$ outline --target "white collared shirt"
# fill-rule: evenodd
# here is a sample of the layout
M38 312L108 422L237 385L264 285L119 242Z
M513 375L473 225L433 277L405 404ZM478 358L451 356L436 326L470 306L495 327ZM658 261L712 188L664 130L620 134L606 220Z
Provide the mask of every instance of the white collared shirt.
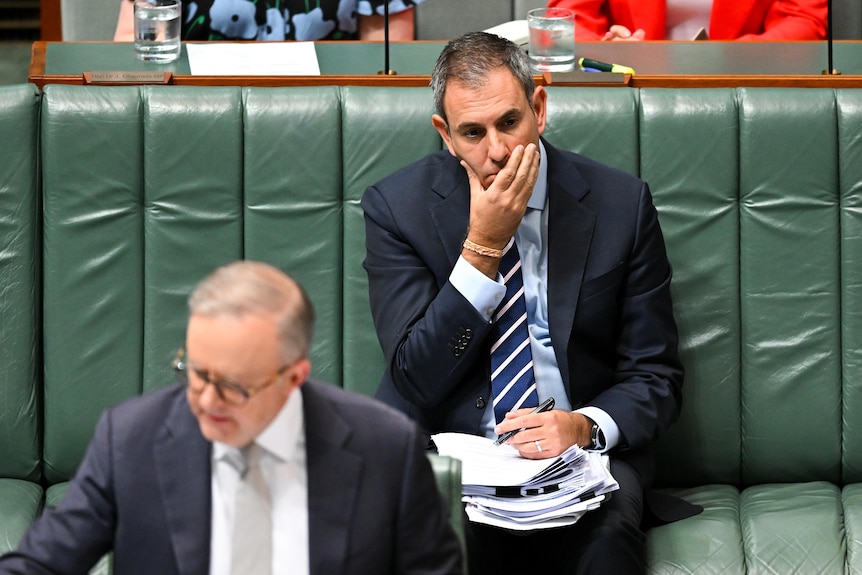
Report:
M262 472L269 488L272 499L273 549L272 574L309 575L308 491L305 432L301 388L292 393L276 417L255 441L267 451L261 462ZM212 511L210 565L210 575L230 575L232 526L234 514L234 498L239 475L229 458L239 456L239 449L215 441L212 452Z

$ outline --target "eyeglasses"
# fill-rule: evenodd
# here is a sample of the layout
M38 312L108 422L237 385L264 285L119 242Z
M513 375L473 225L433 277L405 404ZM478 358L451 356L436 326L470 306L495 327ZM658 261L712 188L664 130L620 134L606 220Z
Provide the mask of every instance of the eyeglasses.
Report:
M286 364L279 369L262 383L255 386L244 386L225 379L209 371L189 366L185 355L185 351L182 347L177 352L173 360L172 365L179 383L196 394L202 393L207 384L213 385L220 399L235 406L243 406L256 394L273 384L291 367L293 363ZM194 374L194 378L189 378L189 371ZM192 379L198 380L193 384Z

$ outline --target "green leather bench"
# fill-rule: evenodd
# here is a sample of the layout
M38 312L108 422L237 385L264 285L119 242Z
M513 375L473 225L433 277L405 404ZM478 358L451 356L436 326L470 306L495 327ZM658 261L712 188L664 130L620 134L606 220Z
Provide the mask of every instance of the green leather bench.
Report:
M16 542L42 506L40 426L41 422L40 376L38 367L40 300L37 283L40 242L38 238L40 221L39 214L38 140L40 97L34 86L0 86L0 554Z
M320 316L312 356L317 377L371 395L381 372L382 358L368 312L360 196L368 184L442 145L430 124L431 96L428 88L316 87L289 88L93 87L48 86L41 96L31 85L0 88L0 279L3 372L0 390L0 545L13 545L44 500L54 501L77 466L101 409L124 398L171 383L170 360L183 339L186 294L212 267L237 258L262 259L284 268L306 285ZM682 417L658 446L657 474L662 488L705 507L703 514L648 532L650 573L862 573L862 91L821 89L644 89L551 87L548 140L641 176L651 184L675 273L673 291L686 373Z

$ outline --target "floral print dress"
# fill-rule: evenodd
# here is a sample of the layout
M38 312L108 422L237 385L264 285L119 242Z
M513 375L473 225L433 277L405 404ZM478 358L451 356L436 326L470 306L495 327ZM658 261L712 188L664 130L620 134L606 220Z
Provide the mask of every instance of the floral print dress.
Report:
M357 15L383 15L385 0L183 0L183 40L346 40L358 38ZM393 14L407 9L424 0L389 0L389 12Z

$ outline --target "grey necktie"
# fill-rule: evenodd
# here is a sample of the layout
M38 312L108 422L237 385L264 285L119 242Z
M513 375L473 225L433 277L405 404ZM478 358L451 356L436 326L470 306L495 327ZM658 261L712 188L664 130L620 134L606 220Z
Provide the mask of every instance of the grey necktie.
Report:
M269 575L272 571L272 521L269 491L263 477L260 464L265 451L254 442L241 450L244 458L244 469L240 469L240 479L236 489L231 557L231 575Z

